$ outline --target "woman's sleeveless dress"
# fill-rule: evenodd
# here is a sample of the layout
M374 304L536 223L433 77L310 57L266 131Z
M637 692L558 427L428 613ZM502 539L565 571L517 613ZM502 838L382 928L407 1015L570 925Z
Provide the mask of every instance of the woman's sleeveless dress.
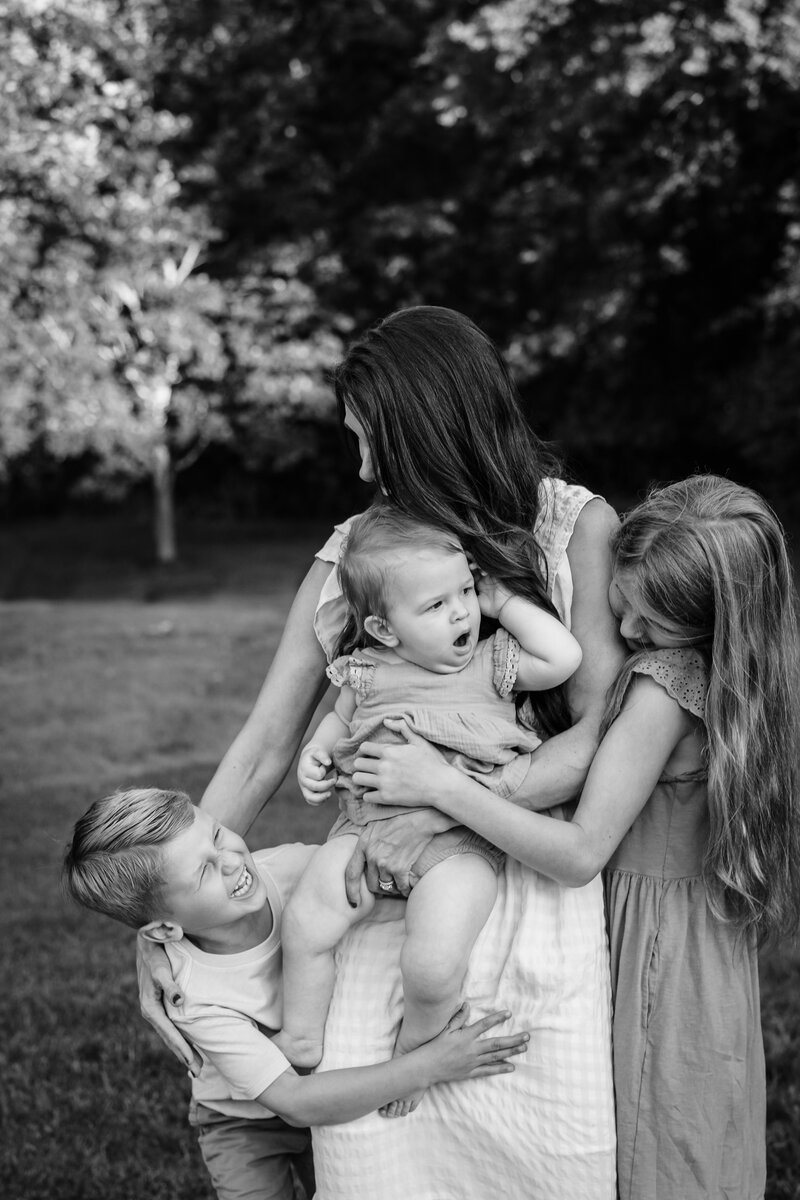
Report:
M756 948L753 940L738 938L735 926L718 921L709 910L701 871L709 824L704 772L661 780L604 871L615 999L614 1069L617 1110L619 1189L621 1200L762 1200L765 1184L765 1079ZM637 655L625 669L651 676L686 710L703 719L708 676L702 657L694 650L672 649Z
M318 1200L489 1200L496 1195L508 1200L615 1200L615 1158L608 953L600 878L580 889L562 888L508 857L493 911L474 947L463 991L471 1006L471 1021L496 1008L508 1008L514 1019L500 1030L529 1029L532 1040L513 1073L430 1088L418 1110L403 1119L383 1119L375 1113L348 1124L319 1127L313 1131ZM337 949L337 980L327 1022L322 1070L381 1062L391 1056L402 1013L399 955L404 935L403 902L391 900L377 907L378 918L356 925ZM585 489L550 480L545 484L537 538L548 563L552 599L568 626L573 586L565 551L579 513L592 496ZM329 656L343 620L343 605L333 571L324 586L314 627ZM317 557L336 562L344 526L339 528Z

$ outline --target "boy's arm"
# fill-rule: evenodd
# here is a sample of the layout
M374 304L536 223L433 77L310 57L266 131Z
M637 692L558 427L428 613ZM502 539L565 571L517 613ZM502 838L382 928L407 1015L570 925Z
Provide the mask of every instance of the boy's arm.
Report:
M319 1072L312 1075L299 1076L291 1069L287 1070L257 1097L258 1102L293 1125L301 1126L345 1123L367 1114L403 1095L438 1083L513 1071L514 1066L506 1061L509 1056L524 1052L529 1036L524 1031L502 1036L482 1037L488 1030L508 1019L508 1012L495 1012L470 1025L465 1025L469 1011L464 1004L436 1038L405 1055L374 1065Z
M581 662L582 652L579 643L556 616L549 613L524 597L514 594L489 576L481 576L477 585L481 610L484 615L494 617L519 642L521 649L516 686L521 691L548 689L561 684L577 670Z

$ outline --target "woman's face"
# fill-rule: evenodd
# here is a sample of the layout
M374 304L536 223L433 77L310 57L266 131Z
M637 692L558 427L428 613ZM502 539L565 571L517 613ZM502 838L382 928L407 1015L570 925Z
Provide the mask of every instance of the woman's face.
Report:
M361 463L359 478L366 483L374 483L376 479L373 463L372 453L367 440L365 429L346 404L344 410L344 425L357 439Z

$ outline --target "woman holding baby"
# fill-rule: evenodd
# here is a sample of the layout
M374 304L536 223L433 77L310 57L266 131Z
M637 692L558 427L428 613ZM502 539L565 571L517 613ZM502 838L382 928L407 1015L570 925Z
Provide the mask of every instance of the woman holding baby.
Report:
M562 816L559 806L577 796L596 748L606 693L624 657L607 597L610 575L608 540L617 518L601 498L560 479L559 464L526 426L507 369L493 343L470 320L448 309L423 307L396 312L355 343L334 376L343 424L358 444L361 480L375 484L384 501L419 522L453 534L476 569L508 588L548 603L579 644L583 659L564 687L569 712L560 712L557 695L537 713L539 728L554 730L531 755L513 802ZM514 1073L431 1089L415 1112L393 1121L377 1115L313 1131L318 1200L379 1196L386 1200L484 1200L495 1192L519 1200L612 1200L616 1193L609 970L600 878L581 888L564 888L508 857L497 877L496 898L473 947L462 991L476 1015L500 1006L513 1012L515 1027L529 1029L532 1038ZM243 833L281 783L301 742L321 696L347 614L336 568L349 522L323 545L297 593L282 639L252 713L223 760L201 803L226 825ZM390 898L368 919L352 925L337 951L335 985L325 1028L323 1069L391 1058L403 1013L399 965L404 933L403 904ZM431 807L367 823L346 872L347 895L357 903L364 878L371 893L407 893L420 879L415 869L431 843L456 824ZM143 1010L180 1057L189 1057L163 1015L158 981L143 1000ZM533 531L539 562L527 553ZM365 761L355 758L356 781ZM466 777L464 787L483 786Z

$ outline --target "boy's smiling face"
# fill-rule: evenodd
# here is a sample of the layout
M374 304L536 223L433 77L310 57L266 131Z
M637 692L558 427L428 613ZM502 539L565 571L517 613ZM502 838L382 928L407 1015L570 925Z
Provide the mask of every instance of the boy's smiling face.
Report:
M201 809L195 809L193 824L162 847L162 875L166 881L159 906L163 919L181 926L183 932L202 944L224 942L230 926L250 916L254 925L269 904L266 887L243 840Z

